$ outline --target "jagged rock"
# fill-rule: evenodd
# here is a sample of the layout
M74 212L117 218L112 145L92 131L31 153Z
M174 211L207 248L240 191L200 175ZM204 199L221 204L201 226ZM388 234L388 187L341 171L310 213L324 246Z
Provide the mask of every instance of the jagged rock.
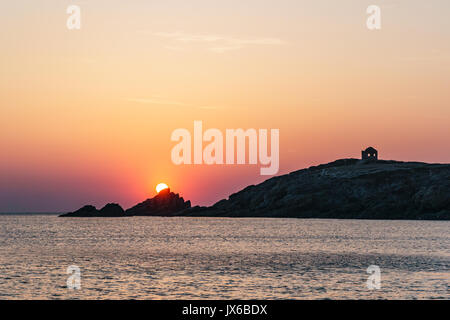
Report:
M97 210L93 205L87 205L81 208L76 211L60 215L62 217L123 217L125 216L123 208L119 205L114 203L110 203L106 205L101 209Z
M115 203L110 203L106 205L100 210L99 211L99 216L104 217L123 217L125 216L125 212L121 206Z
M125 214L129 216L171 216L178 212L186 209L191 207L190 201L184 201L184 199L177 194L169 191L171 190L167 188L159 192L154 198L148 199L142 202L131 208L126 210Z
M433 164L379 160L340 159L330 163L312 167L269 179L255 186L250 186L209 207L196 207L182 211L178 215L193 216L281 217L316 218L392 219L433 219L450 220L450 164Z
M87 205L76 211L60 215L62 217L114 217L137 216L170 216L174 215L178 212L187 209L191 207L191 201L184 201L184 199L177 194L170 192L170 189L164 189L157 194L154 198L148 199L125 211L124 211L120 205L114 203L110 203L103 207L102 209L98 210L93 206Z
M60 215L62 217L93 217L98 215L98 211L95 206L90 205L86 205L81 208L75 211Z

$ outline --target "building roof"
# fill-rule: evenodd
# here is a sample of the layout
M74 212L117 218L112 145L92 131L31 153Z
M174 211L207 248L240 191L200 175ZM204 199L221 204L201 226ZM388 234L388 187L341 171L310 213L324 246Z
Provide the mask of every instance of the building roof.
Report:
M366 152L373 153L378 151L376 149L372 147L369 147L364 150Z

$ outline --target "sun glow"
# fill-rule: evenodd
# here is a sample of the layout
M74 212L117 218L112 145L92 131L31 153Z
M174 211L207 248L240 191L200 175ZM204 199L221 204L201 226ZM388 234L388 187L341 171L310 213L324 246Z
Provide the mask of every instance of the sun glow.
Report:
M156 187L156 191L159 193L161 190L168 189L168 186L164 183L159 183Z

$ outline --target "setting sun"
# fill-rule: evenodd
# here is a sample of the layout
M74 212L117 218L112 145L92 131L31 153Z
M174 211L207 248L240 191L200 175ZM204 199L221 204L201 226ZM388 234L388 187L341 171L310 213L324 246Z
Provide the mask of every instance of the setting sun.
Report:
M168 186L164 183L160 183L156 186L156 190L159 194L160 191L168 188Z

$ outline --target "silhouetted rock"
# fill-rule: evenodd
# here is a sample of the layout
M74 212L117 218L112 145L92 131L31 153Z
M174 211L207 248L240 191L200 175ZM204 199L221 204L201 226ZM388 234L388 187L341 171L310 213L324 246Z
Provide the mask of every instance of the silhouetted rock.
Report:
M104 217L121 217L125 216L125 213L122 207L119 205L115 203L110 203L106 205L100 210L99 211L99 216Z
M171 216L180 211L187 209L191 207L190 201L184 201L184 199L177 194L173 193L168 188L159 192L154 198L148 199L125 211L124 211L120 205L113 203L108 204L98 211L94 206L88 205L76 211L60 215L60 217L114 217L137 216Z
M341 159L330 163L312 167L269 179L260 184L250 186L209 207L196 207L184 210L178 215L189 216L263 217L331 218L378 219L415 219L450 220L450 164L430 164L414 162L405 162L378 160Z
M85 206L74 212L61 215L69 217L158 216L215 216L238 217L276 217L362 219L411 219L450 220L450 164L430 164L414 162L403 162L368 159L363 160L353 159L341 159L330 163L312 167L269 179L258 185L252 185L209 207L191 207L191 203L168 189L163 190L153 198L148 199L125 211L118 204L108 204L99 211L94 206Z
M86 205L81 208L75 211L60 215L62 217L93 217L98 216L98 211L95 206L90 205Z
M184 201L184 199L177 194L170 192L170 188L166 188L168 189L161 190L154 198L148 199L125 211L125 214L129 216L171 216L178 212L191 207L190 201Z
M120 205L113 203L109 204L105 205L102 209L98 210L92 205L87 205L81 208L76 211L60 215L60 217L125 217L124 211Z

